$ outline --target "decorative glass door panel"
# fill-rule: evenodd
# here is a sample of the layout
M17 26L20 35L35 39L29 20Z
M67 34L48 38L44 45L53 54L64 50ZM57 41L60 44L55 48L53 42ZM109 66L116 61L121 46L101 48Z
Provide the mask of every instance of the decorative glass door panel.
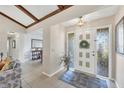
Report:
M108 77L109 72L108 74L109 70L108 67L109 69L109 28L103 28L101 29L97 29L97 40L96 44L97 58L97 74L101 76Z

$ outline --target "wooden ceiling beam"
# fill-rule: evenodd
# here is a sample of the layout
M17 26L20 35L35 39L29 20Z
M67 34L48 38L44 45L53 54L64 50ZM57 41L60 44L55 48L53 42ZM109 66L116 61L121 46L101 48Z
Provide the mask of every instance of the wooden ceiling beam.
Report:
M19 5L15 5L15 6L27 15L35 21L39 21L36 17L23 7L24 6Z
M60 10L63 10L64 8L64 6L62 5L57 5Z
M1 12L0 13L1 15L16 23L25 28L28 28L40 22L45 20L46 19L55 15L59 13L72 6L73 5L64 5L64 7L62 6L60 10L60 8L47 15L40 19L38 19L28 11L23 7L20 5L15 5L15 6L25 13L27 15L33 19L34 20L36 21L30 24L31 25L26 26L12 18L5 14ZM58 6L59 7L62 5Z
M62 10L58 9L47 15L40 19L39 20L39 21L33 23L27 26L27 28L28 28L44 20L55 15L59 13L72 6L73 5L68 5L64 6L64 9Z
M25 28L26 28L28 27L24 25L17 21L5 14L1 12L0 13L1 15L5 17L14 22Z
M64 9L66 9L73 6L74 5L64 5Z
M63 10L67 8L73 6L71 5L57 5L60 10Z

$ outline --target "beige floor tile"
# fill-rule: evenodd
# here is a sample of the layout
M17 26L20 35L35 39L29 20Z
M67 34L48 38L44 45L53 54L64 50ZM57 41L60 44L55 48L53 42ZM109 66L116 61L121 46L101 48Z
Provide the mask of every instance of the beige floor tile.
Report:
M43 70L42 65L40 62L35 62L31 61L29 62L24 63L21 65L22 69L22 87L25 88L30 88L28 87L33 88L75 88L75 87L71 85L60 80L59 79L59 78L65 70L62 71L51 77L48 77L43 74L42 73L42 68ZM108 84L110 88L116 87L114 83L115 82L107 81Z
M24 80L22 80L22 87L25 88L31 88L31 86Z

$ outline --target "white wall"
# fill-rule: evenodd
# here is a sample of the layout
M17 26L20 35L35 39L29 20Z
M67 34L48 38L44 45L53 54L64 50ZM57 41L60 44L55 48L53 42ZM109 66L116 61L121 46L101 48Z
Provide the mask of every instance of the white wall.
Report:
M44 32L46 31L48 32L44 33L44 40L43 49L43 53L44 57L43 58L44 72L48 74L51 74L55 72L61 68L62 66L60 64L60 57L64 55L65 53L65 30L63 26L59 25L54 25L56 26L51 26L50 29L45 30Z
M7 55L7 33L4 31L0 30L0 52L3 52L4 54L4 59Z
M124 88L124 72L123 74L124 68L124 55L121 55L116 53L116 80L119 86L120 87ZM124 15L124 6L121 6L117 13L115 17L115 23L116 25L119 21Z
M60 57L65 55L65 30L63 26L61 25L54 25L56 26L51 27L50 42L50 53L51 67L51 71L50 69L51 73L52 73L58 70L58 68L59 70L61 66L60 65Z
M11 32L17 32L19 35L18 41L19 39L19 41L23 39L22 37L25 32L25 28L22 27L14 22L13 22L6 18L0 15L0 52L3 52L4 54L4 58L8 57L7 56L7 41L8 33ZM20 56L22 52L21 50L23 46L19 46L18 49L18 51L16 51ZM16 57L21 60L21 57L17 56ZM21 42L20 45L23 45L23 42Z
M47 29L43 29L43 40L44 38L43 43L43 63L44 71L45 73L49 73L50 68L49 70L50 66L49 64L50 60L50 28L45 28Z

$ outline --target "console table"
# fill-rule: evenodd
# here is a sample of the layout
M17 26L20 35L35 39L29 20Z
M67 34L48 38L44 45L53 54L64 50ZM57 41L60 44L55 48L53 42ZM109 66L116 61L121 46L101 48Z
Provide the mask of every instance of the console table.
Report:
M37 60L41 59L42 62L42 50L32 50L32 60Z

